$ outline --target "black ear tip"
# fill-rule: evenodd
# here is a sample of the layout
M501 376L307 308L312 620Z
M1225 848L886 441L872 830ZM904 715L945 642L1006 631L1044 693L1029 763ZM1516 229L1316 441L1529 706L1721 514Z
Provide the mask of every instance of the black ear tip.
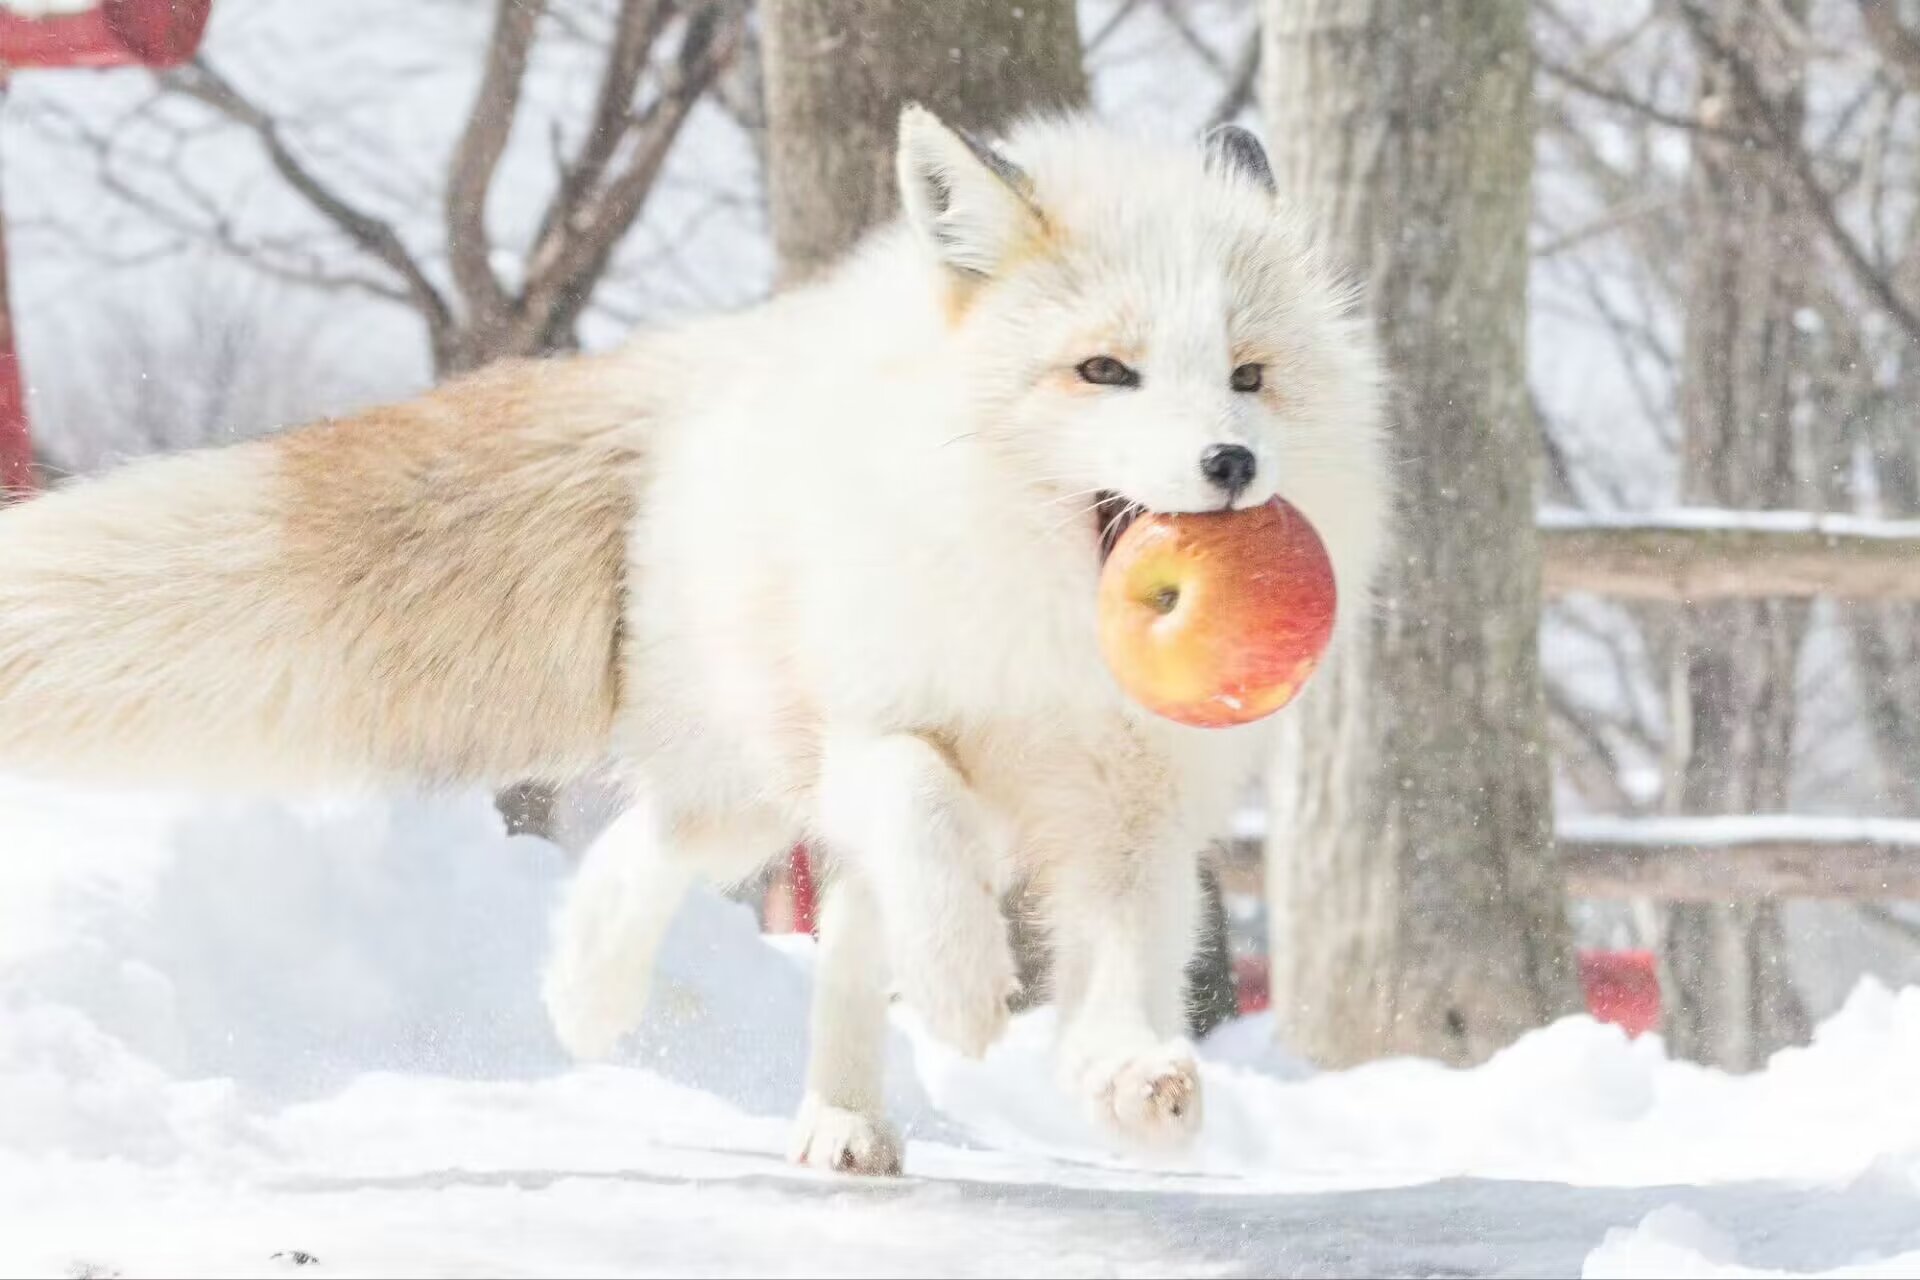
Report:
M1024 171L972 130L955 127L954 132L961 139L976 158L1004 182L1017 191L1026 192L1030 181Z
M1270 193L1277 190L1276 182L1264 147L1252 132L1238 125L1228 123L1215 126L1204 135L1202 140L1210 164L1226 171L1235 172L1256 182Z
M1209 128L1202 136L1203 143L1211 150L1224 145L1244 145L1249 144L1258 147L1259 143L1251 131L1238 124L1232 123L1220 123Z

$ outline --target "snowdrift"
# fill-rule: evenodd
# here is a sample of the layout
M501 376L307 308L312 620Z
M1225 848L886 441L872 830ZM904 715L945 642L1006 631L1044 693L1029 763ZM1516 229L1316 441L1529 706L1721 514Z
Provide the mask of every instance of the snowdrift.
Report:
M1231 1024L1204 1046L1209 1122L1197 1150L1151 1168L1106 1149L1051 1084L1048 1012L1027 1015L983 1061L962 1060L896 1019L893 1105L911 1141L905 1183L860 1184L787 1169L776 1157L802 1084L809 956L806 941L761 939L749 911L711 895L694 899L671 935L647 1022L616 1066L572 1068L546 1030L536 974L565 859L544 841L505 835L486 798L474 795L285 804L70 792L0 780L0 1274L275 1271L302 1249L328 1274L678 1270L1177 1272L1581 1270L1591 1274L1901 1274L1920 1265L1920 992L1864 984L1808 1045L1741 1079L1666 1059L1660 1043L1577 1017L1535 1033L1475 1071L1408 1059L1319 1074L1285 1055L1259 1020Z

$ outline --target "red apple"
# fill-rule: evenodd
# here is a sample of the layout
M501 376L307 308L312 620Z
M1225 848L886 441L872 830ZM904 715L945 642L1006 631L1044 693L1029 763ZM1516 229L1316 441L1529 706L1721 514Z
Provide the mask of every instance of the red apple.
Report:
M1099 586L1099 632L1104 658L1125 692L1147 709L1181 723L1204 728L1249 723L1277 711L1292 699L1318 664L1332 634L1337 596L1332 566L1319 534L1297 509L1278 498L1262 506L1234 512L1141 515L1119 536L1102 569Z

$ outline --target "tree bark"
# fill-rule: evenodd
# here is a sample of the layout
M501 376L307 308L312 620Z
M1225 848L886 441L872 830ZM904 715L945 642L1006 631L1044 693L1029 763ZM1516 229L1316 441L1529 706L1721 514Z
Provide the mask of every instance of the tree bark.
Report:
M1803 216L1774 180L1768 151L1697 140L1690 169L1684 344L1680 381L1683 501L1708 505L1763 508L1796 507L1818 497L1809 479L1809 447L1794 425L1795 313L1805 298L1800 269L1815 249ZM1684 814L1776 813L1788 807L1797 705L1796 670L1809 614L1804 602L1767 601L1690 607L1685 619L1684 693L1676 710L1679 774L1668 794ZM1676 905L1666 916L1661 944L1666 1038L1674 1053L1735 1071L1760 1067L1774 1050L1807 1037L1808 1019L1786 967L1785 941L1774 903ZM1712 33L1697 31L1702 105L1739 137L1777 122L1797 133L1802 113L1798 85L1801 56L1789 49L1766 14L1740 0L1718 0L1696 11ZM1739 51L1751 75L1737 75L1715 52L1714 44Z
M801 280L838 258L868 229L886 220L895 211L894 136L900 108L917 100L955 127L990 132L1026 113L1079 105L1086 99L1075 7L1069 0L898 0L880 5L864 0L767 0L762 10L768 127L769 202L781 283Z
M1330 1065L1404 1052L1469 1064L1579 1004L1553 835L1538 646L1540 559L1533 515L1538 446L1525 386L1525 313L1532 142L1527 5L1512 0L1268 0L1264 85L1281 190L1321 216L1335 253L1363 274L1397 391L1393 408L1401 490L1396 537L1375 610L1353 609L1344 643L1290 715L1272 789L1275 837L1269 853L1274 999L1282 1035L1295 1047Z

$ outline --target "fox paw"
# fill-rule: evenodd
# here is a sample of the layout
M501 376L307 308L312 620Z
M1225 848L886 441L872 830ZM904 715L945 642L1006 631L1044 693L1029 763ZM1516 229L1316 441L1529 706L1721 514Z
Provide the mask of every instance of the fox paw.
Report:
M553 1030L564 1048L577 1060L588 1062L604 1061L610 1057L619 1041L635 1022L632 1012L624 1006L616 1008L599 999L591 984L575 981L561 969L549 969L543 984L543 998Z
M651 949L625 940L606 939L613 945L594 945L600 939L591 931L576 931L560 935L543 976L542 995L552 1028L565 1049L579 1061L603 1061L611 1057L620 1039L638 1024L644 1012L651 966Z
M816 1094L808 1093L796 1118L787 1153L790 1162L821 1170L871 1176L897 1176L901 1171L901 1143L891 1127L883 1120L864 1113L827 1104Z
M1140 1053L1126 1053L1082 1060L1068 1071L1069 1085L1079 1092L1095 1124L1131 1145L1163 1150L1177 1149L1191 1142L1200 1128L1203 1115L1202 1087L1190 1046L1177 1040Z

